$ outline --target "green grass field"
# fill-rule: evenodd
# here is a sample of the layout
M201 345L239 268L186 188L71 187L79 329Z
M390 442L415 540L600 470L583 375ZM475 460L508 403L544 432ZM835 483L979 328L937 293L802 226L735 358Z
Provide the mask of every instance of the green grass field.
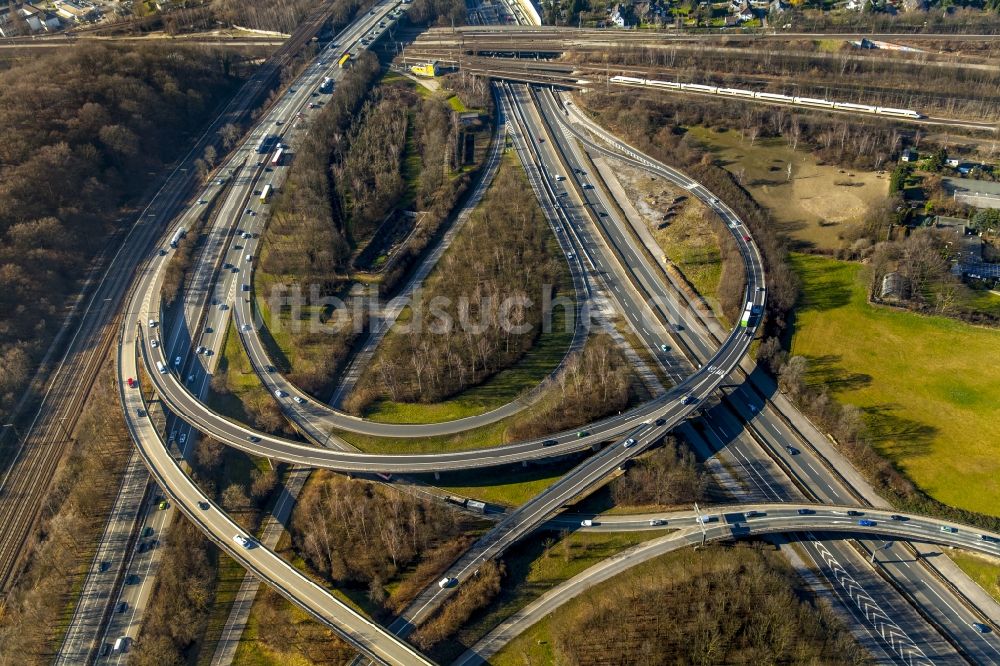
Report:
M437 480L428 479L428 483L453 493L494 504L509 506L517 506L533 498L561 477L578 461L551 464L539 467L518 468L513 470L506 468L491 470L445 473Z
M982 555L960 551L952 551L947 554L963 571L995 599L1000 603L1000 560Z
M202 641L203 648L199 650L197 661L198 666L209 666L212 661L216 645L221 637L222 633L231 611L234 600L245 576L246 570L234 560L220 551L218 558L218 576L211 610Z
M230 393L219 393L211 389L206 403L214 410L237 421L247 423L253 421L243 404L254 393L263 393L265 390L253 370L241 344L235 325L231 322L227 331L222 353L215 374L225 376Z
M946 504L995 516L1000 515L1000 374L996 362L1000 341L1000 331L975 327L943 317L931 317L867 304L865 278L860 265L809 255L792 255L793 266L802 279L803 295L796 311L791 352L810 359L810 383L829 385L837 399L863 408L875 446L932 497Z
M480 385L469 388L453 398L436 403L406 403L383 400L376 403L365 413L365 418L375 421L395 423L432 423L453 420L484 413L500 407L540 384L562 361L572 340L573 332L564 330L564 312L561 308L554 311L551 331L541 333L533 347L513 366L496 374Z

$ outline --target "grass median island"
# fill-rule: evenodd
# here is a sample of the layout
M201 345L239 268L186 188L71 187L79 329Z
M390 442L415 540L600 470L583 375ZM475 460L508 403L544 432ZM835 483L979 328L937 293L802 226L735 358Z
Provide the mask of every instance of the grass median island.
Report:
M233 663L242 666L331 666L349 663L357 651L336 636L333 631L321 625L302 609L286 600L266 585L261 585L252 607L245 630L240 637Z
M628 655L636 662L662 663L666 656L678 663L725 663L730 664L791 663L864 664L866 655L830 609L810 596L785 560L773 551L754 546L714 547L699 550L685 549L642 563L564 604L511 642L489 661L496 666L551 663L604 664L609 654Z
M995 397L1000 394L1000 376L994 363L1000 343L1000 331L978 327L943 317L924 316L896 309L870 306L866 301L867 285L862 266L811 255L792 255L792 264L802 280L802 294L794 324L790 353L806 357L806 385L827 389L834 399L857 406L862 410L868 437L874 448L904 472L919 488L938 501L962 509L1000 517L1000 408Z
M567 329L564 307L554 308L549 331L544 331L543 293L548 290L552 298L573 298L570 273L554 235L534 199L522 196L530 189L524 172L512 158L505 160L485 197L422 286L420 301L401 316L399 324L411 324L420 316L419 330L408 332L393 328L382 342L368 370L345 405L371 419L394 422L432 422L483 413L511 401L525 391L537 386L563 359L574 334Z
M381 438L342 432L335 433L364 451L375 453L426 453L465 450L540 437L559 430L575 428L644 401L648 397L624 357L609 336L603 334L590 337L582 351L570 358L555 379L544 387L536 402L523 410L496 422L452 435L403 439Z
M207 403L211 409L238 422L252 424L259 428L272 432L286 431L288 427L277 405L262 384L253 369L242 345L235 324L231 321L227 330L222 352L211 382Z
M565 310L561 308L553 313L553 323L550 331L540 333L537 341L515 364L491 377L479 385L470 388L451 398L432 404L400 402L382 399L376 402L365 412L365 418L386 423L433 423L459 419L484 413L500 407L517 398L541 384L563 360L573 337L573 332L565 327Z
M1000 558L993 558L977 553L953 550L948 552L948 557L954 561L967 575L1000 603Z
M652 530L632 533L567 532L540 532L532 539L520 542L507 551L503 558L505 571L501 591L488 606L475 614L455 634L435 648L431 655L440 663L449 663L458 657L464 649L486 634L504 620L554 587L613 555L638 544L665 535L670 530Z
M699 294L712 303L717 303L723 271L722 253L716 227L707 217L713 213L701 202L663 178L651 177L648 173L618 160L611 160L614 172L636 210L645 222L648 229L665 256L684 276ZM657 255L655 259L659 263L663 258ZM742 272L742 261L738 265Z

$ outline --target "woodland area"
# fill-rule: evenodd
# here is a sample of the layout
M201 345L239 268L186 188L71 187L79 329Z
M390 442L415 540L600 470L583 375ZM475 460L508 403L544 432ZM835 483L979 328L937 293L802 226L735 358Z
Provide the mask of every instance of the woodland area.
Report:
M291 34L305 17L320 4L317 0L277 0L265 3L249 3L238 0L212 0L206 4L175 9L162 15L162 27L168 34L216 29L220 22L224 25ZM465 21L466 11L463 0L413 0L407 13L408 20L415 24L433 23L462 25ZM375 3L368 0L337 0L331 4L331 19L334 26L345 26L358 9L366 9ZM159 27L154 16L150 28Z
M171 528L165 544L162 562L139 635L130 649L129 663L141 666L159 666L163 664L181 664L189 662L205 628L214 598L219 550L193 525L182 517Z
M174 47L124 48L91 44L28 60L0 74L0 126L6 129L0 148L0 402L4 411L12 407L25 387L41 354L63 321L66 298L80 287L79 281L98 254L115 244L115 237L134 221L133 214L122 208L135 200L151 181L144 175L174 158L211 115L216 106L232 93L239 81L227 74L229 56L209 50Z
M686 550L650 562L608 581L596 593L590 593L555 612L548 623L555 663L581 665L638 663L737 664L787 663L866 664L867 657L829 607L805 594L800 580L782 557L762 546L741 546L732 548L714 547L697 551Z
M276 197L272 217L265 234L259 282L293 283L311 297L343 296L352 283L352 262L358 250L371 240L377 228L404 205L420 214L419 222L381 274L378 284L381 294L390 296L402 278L435 238L471 181L472 172L456 174L454 158L456 137L450 107L440 98L423 99L404 83L388 83L369 89L380 72L375 56L363 54L310 128L310 140L299 149L285 185ZM330 389L339 363L345 358L353 338L352 311L321 312L322 323L337 323L337 332L293 331L290 337L293 381L306 390L319 395ZM404 178L404 165L408 163L419 169L413 185Z
M153 30L161 28L168 34L176 34L218 29L220 25L291 34L306 16L321 3L317 0L277 0L266 3L248 3L237 0L212 0L206 3L188 7L173 8L162 14L148 17L143 23L144 29ZM375 3L360 0L335 0L331 5L331 22L335 28L346 25L358 9L368 7ZM136 2L135 8L143 6Z
M314 472L296 504L290 526L293 543L311 569L339 588L361 590L375 615L384 618L399 612L424 586L430 583L473 539L472 530L477 526L471 518L435 501L417 498L384 485L349 478L323 470Z
M330 163L343 159L349 148L346 139L352 126L352 121L368 94L368 89L380 70L377 58L366 53L357 59L337 88L337 92L314 119L310 128L310 139L298 148L286 181L275 198L271 220L263 237L264 250L261 257L261 268L268 273L278 275L293 274L306 286L331 279L342 271L351 250L345 222L329 174Z
M507 441L519 441L538 437L582 424L592 422L626 408L631 403L633 378L631 366L611 338L605 334L592 335L581 352L571 355L557 375L550 390L551 395L522 419L516 420L506 431Z
M523 171L509 166L501 169L486 196L443 257L424 287L419 307L424 319L413 331L389 333L365 381L356 391L350 407L360 412L374 399L384 396L394 401L435 402L473 386L516 362L534 343L542 328L542 290L550 287L554 295L559 292L561 254L534 198L522 196L526 186Z
M668 436L663 445L634 460L627 473L613 479L609 484L609 491L616 506L642 506L655 505L666 506L692 503L703 500L708 480L704 471L692 452L685 445L679 445L674 436Z

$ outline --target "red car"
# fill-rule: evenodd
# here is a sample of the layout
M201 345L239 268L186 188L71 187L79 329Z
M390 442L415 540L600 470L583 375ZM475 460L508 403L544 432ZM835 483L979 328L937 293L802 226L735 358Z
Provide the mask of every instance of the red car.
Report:
M137 385L137 381L130 377L127 380L127 384L129 388L135 388Z

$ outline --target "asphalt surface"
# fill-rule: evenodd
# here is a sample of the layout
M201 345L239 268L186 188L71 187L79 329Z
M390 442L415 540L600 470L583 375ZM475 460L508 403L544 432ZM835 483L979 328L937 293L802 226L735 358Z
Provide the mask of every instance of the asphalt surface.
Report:
M155 235L162 233L163 220L172 218L197 180L194 162L215 139L219 128L228 123L238 123L260 96L266 82L285 61L288 52L310 35L316 25L308 18L300 28L300 35L289 40L250 78L201 135L187 154L176 163L117 247L107 269L93 280L96 284L88 302L83 302L77 329L72 335L67 352L49 382L36 424L45 424L46 415L53 418L56 432L65 433L72 425L72 418L59 413L79 413L79 408L70 405L75 394L86 396L90 380L105 357L105 346L97 341L102 326L108 326L116 315L135 266L148 252ZM131 589L118 589L124 576L138 573L130 567L139 566L141 560L132 559L130 538L144 515L139 503L145 494L148 475L139 458L133 458L126 467L113 510L110 514L90 572L85 579L77 604L56 658L60 663L81 663L100 650L96 640L106 623L111 607L132 598ZM45 489L46 463L40 461L30 435L17 455L17 462L32 473L17 480L15 464L4 479L4 499L17 500L13 512L4 512L24 526L30 525L32 507L27 490L14 490L14 483L26 482L25 488ZM58 458L59 447L53 446L52 432L45 432L42 454L48 461ZM21 529L8 526L3 531L6 544L16 548ZM57 339L70 334L71 316ZM73 368L72 377L66 377L63 368ZM108 343L115 337L109 330Z
M354 647L376 661L388 664L432 664L405 643L394 638L383 629L339 601L271 550L255 541L246 546L236 543L236 537L251 538L195 484L169 452L151 419L145 415L147 408L140 391L119 385L120 398L126 414L128 427L154 477L177 506L224 551L284 596L304 609ZM127 328L123 330L119 354L119 365L125 371L136 370L135 338L125 335ZM134 317L139 311L134 300L126 313Z
M139 329L153 331L158 344L149 349L174 351L184 345L192 346L185 336L187 326L176 324L160 341L159 316L148 317L150 294L141 289L153 274L160 272L170 254L155 253L141 268L124 319L119 349L120 392L129 427L152 474L179 508L234 558L288 598L301 606L361 651L381 663L405 664L428 663L421 655L338 601L268 549L255 542L245 548L233 541L235 535L248 536L201 492L186 475L179 464L180 453L171 451L158 435L139 390L128 388L124 378L137 376ZM225 172L226 180L245 178L238 171L247 164L258 139L280 120L284 121L295 108L304 108L320 78L336 66L335 52L324 54L297 80L286 99L274 105L261 124L235 153ZM376 14L367 16L340 36L340 41L354 46L356 41L398 3L390 2L378 5ZM220 217L233 214L234 207L231 189L220 211ZM183 355L178 366L182 371L195 368L202 359L185 360ZM200 198L207 200L219 193L210 189ZM257 165L257 174L266 173L264 165ZM189 315L198 309L195 305L185 312ZM218 312L228 313L229 308L216 308ZM182 219L178 226L189 223L191 219ZM148 325L148 319L154 319L154 327ZM210 232L207 244L214 242ZM198 270L211 270L199 265ZM191 384L201 377L196 374ZM222 188L217 182L212 188Z
M865 532L881 536L939 543L997 555L1000 535L988 535L997 540L986 542L981 539L981 532L954 523L898 514L905 520L893 520L890 513L861 509L819 507L807 504L755 505L706 507L700 514L706 522L702 525L696 523L694 511L615 519L620 525L657 519L663 521L662 525L647 529L673 529L670 534L645 542L605 560L552 589L501 623L457 660L456 666L483 663L509 641L571 599L620 573L660 555L707 541L732 540L773 533L799 533L823 537L832 533L840 538ZM939 659L929 660L919 644L907 641L904 634L896 634L892 640L902 643L911 659L902 658L908 663L940 663ZM1000 656L999 652L992 655L982 654L983 660L976 663L995 663ZM885 614L875 601L871 600L873 613ZM872 520L873 526L859 526L858 520ZM847 510L858 510L862 516L846 516ZM950 527L957 532L943 532L941 527ZM885 629L891 632L892 628L886 622ZM811 513L800 514L800 509Z
M611 472L658 440L711 396L723 379L739 362L751 342L754 325L748 330L738 327L726 340L708 365L696 371L668 392L666 405L657 415L657 421L641 423L609 446L587 459L534 498L505 516L496 526L484 535L447 570L443 577L456 581L454 585L443 588L435 584L423 590L389 628L398 635L405 635L429 616L466 580L487 560L497 557L510 545L536 528L563 506L607 480ZM550 184L566 181L557 178L564 171L545 161L554 159L554 153L538 149L547 141L523 112L523 89L504 85L503 105L515 129L514 138L524 162L534 161L549 167L546 174ZM748 234L740 232L738 243L748 267L748 291L754 303L763 306L764 292L756 289L765 283L759 255ZM735 225L734 236L742 224L723 204L713 201L723 218ZM695 192L700 186L688 180L689 191ZM561 196L552 191L552 200L560 202ZM714 198L709 195L705 197L711 205ZM568 203L558 203L566 211ZM593 191L584 187L580 192Z
M230 445L253 454L301 464L352 472L427 472L495 466L561 455L587 449L647 421L669 415L671 397L650 402L640 408L584 427L534 440L484 449L433 454L389 456L337 451L326 451L256 431L214 412L192 394L175 372L159 373L151 366L150 373L158 392L171 409L204 432ZM693 195L706 198L733 227L734 235L751 273L762 276L760 257L746 230L731 211L697 184L687 181ZM158 281L162 274L157 272L144 287L147 297L145 312L158 321ZM426 430L420 426L393 424L377 424L350 417L356 423L367 423L375 431L389 437L413 429ZM170 353L150 346L153 336L146 336L146 354L151 361L171 367ZM256 238L234 242L232 255L254 256ZM638 277L652 293L662 292L650 271L644 267L636 270ZM303 398L303 405L289 401L282 406L295 423L297 410L308 410L317 406ZM755 287L749 298L758 307L763 307L764 291L757 292ZM726 364L721 361L710 365L705 374L718 376ZM234 282L229 289L229 296L246 304L249 297L236 294ZM251 345L256 364L267 368L267 358L261 358ZM747 343L750 337L741 332L731 340ZM246 323L237 313L236 322L242 333ZM268 382L265 373L265 385L270 391L281 390ZM448 424L436 424L425 428L434 431ZM718 351L721 360L727 353L725 346ZM241 270L247 270L252 261L242 264ZM638 312L632 311L630 316L639 317ZM556 445L545 444L554 438ZM578 436L583 430L590 434Z
M589 461L572 472L561 486L557 484L539 498L519 515L515 512L499 525L491 543L480 549L481 553L500 552L504 547L532 529L541 521L540 516L548 515L566 501L594 484L599 483L606 475L607 470L612 470L628 457L641 450L645 444L659 436L657 428L664 427L660 433L665 432L667 424L663 426L631 422L621 419L614 427L627 429L634 426L634 434L639 435L640 443L627 452L623 442L619 442L596 455ZM705 400L726 373L739 363L742 350L734 356L728 352L724 344L719 356L720 362L711 364L702 374L702 379L708 378L708 382L690 380L696 400ZM680 420L689 410L677 409L677 404L672 405L668 404L656 404L656 416L663 416L668 422ZM637 268L630 279L634 279L654 293L657 279L653 273ZM464 573L478 566L477 561L482 562L478 555L471 554L464 568L459 568L459 575L455 576L460 582ZM470 453L474 456L485 458L485 465L503 464L496 462L496 457L480 451ZM381 471L414 471L413 467L407 467L405 462L403 468L364 467L365 472L375 469ZM691 185L692 192L711 201L710 193L697 191L698 185ZM596 200L588 201L588 205L605 205L600 200L600 192L593 192ZM252 238L247 243L236 251L241 253L245 250L252 254ZM240 437L253 437L246 429L236 431ZM565 437L579 440L574 433L567 433ZM440 461L435 461L433 469L445 469L440 466ZM668 400L676 400L679 395L676 391ZM723 209L719 213L726 219L727 210ZM414 621L418 621L421 610L419 608ZM576 441L576 448L582 448L579 444L590 444ZM149 348L148 350L154 357L156 352ZM640 261L635 265L641 267L644 262ZM631 243L624 243L622 247L628 247ZM689 392L685 385L683 393ZM739 341L748 344L748 339ZM262 442L248 442L253 445ZM416 456L416 458L426 458L426 456ZM422 608L429 608L426 603ZM238 448L246 448L243 444ZM435 592L434 597L440 596ZM502 447L506 450L511 447ZM147 307L147 311L153 310ZM340 465L346 463L334 463ZM361 456L365 454L355 454Z
M564 480L569 489L561 497L555 489L554 501L548 502L545 494L518 510L478 543L449 570L445 577L461 582L463 576L475 570L481 562L490 557L496 557L508 545L540 523L547 514L547 510L557 509L574 497L586 491L589 481L585 478L575 484L572 479ZM390 628L395 631L404 634L423 619L427 618L451 591L430 587L422 593ZM581 169L551 161L545 165L545 159L537 154L535 159L540 161L542 170L547 172L557 182L563 182L554 177L562 172L572 169L575 174L587 176ZM586 254L589 262L597 267L601 259L592 257L592 250L598 245L594 242L581 239L581 254ZM924 628L918 618L909 617L910 633L921 635ZM634 255L622 263L628 266L636 266L642 262ZM637 307L634 302L628 304L626 296L619 304L626 312L631 304L634 311ZM531 147L543 142L545 137L529 137ZM600 202L597 217L602 218L600 212L608 213L607 203ZM641 336L652 336L653 326L649 329L636 331ZM593 190L583 187L583 182L577 193L586 193ZM655 350L656 338L646 343ZM619 243L614 245L627 245L624 238L619 238ZM633 328L639 328L639 321L633 321ZM523 161L527 164L533 159L527 156ZM905 614L907 609L900 609L898 614ZM620 280L618 284L628 284L627 280ZM582 237L584 231L582 226L579 231ZM600 482L600 475L594 481ZM518 145L524 151L523 144ZM600 268L611 268L606 265ZM882 597L890 596L883 593Z
M704 435L714 450L724 450L733 464L751 484L750 493L765 499L784 501L801 496L800 488L819 501L838 503L850 501L857 495L858 479L849 483L805 441L800 445L802 431L790 427L790 422L767 400L762 399L752 380L742 377L735 392L729 394L725 401L728 407L709 410L703 415ZM922 565L913 566L909 546L891 545L890 551L883 551L885 563L882 571L889 584L876 579L870 581L868 593L886 605L898 607L897 617L911 635L923 634L924 617L974 658L988 657L996 647L995 636L981 634L970 627L972 622L984 619L979 611L970 611L937 573ZM829 541L815 546L822 549L822 556L838 559L847 565L857 555L841 542ZM706 341L694 344L696 359L712 348L712 335L706 330L700 337ZM619 143L568 106L568 115L615 143ZM916 618L898 598L902 594L921 611ZM955 652L945 644L938 659ZM647 168L654 166L645 157L636 161ZM618 148L640 157L635 150L619 144ZM884 545L862 542L871 551ZM976 585L962 585L968 580L956 580L955 584L967 589ZM796 479L796 487L788 483L787 478ZM744 434L744 427L753 434L752 438ZM598 151L591 140L588 148ZM553 108L550 116L560 118ZM829 576L831 572L828 566L824 572ZM790 442L798 448L788 449ZM908 614L911 620L901 619Z

